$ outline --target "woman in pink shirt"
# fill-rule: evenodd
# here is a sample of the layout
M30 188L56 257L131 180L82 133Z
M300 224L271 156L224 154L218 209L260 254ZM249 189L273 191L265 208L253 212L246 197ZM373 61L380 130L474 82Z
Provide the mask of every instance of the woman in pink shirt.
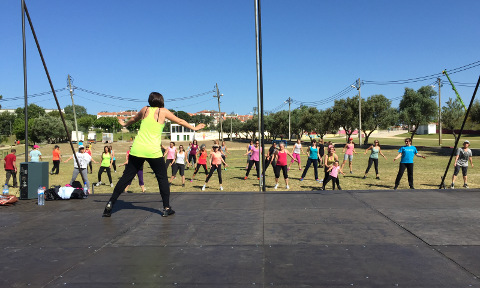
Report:
M212 148L213 152L210 154L210 158L211 168L209 173L202 188L202 191L204 191L208 182L210 178L213 174L216 169L219 177L220 190L223 190L222 181L221 171L221 167L222 163L226 166L228 166L225 162L222 157L222 153L219 150L220 147L216 145L215 144Z
M356 155L357 153L354 148L354 145L353 138L349 138L348 141L348 143L344 146L343 151L345 153L344 156L344 160L341 166L342 171L348 159L349 162L350 174L353 174L353 164L353 156L354 152Z
M326 184L331 180L332 180L333 188L334 191L335 189L335 184L337 185L338 189L338 190L342 190L340 186L338 177L338 173L340 173L343 175L345 175L340 166L339 167L339 162L337 159L332 166L326 171L331 173L328 174L328 175L326 179L324 179L323 184L322 190L325 190Z
M289 189L288 177L287 158L287 154L291 159L292 157L292 161L298 161L289 151L285 149L285 144L281 141L279 145L280 147L279 151L276 151L274 156L276 160L275 173L275 178L276 184L273 189L277 189L279 184L278 183L280 174L280 170L282 170L284 179L286 184L286 189Z
M166 150L167 158L166 156L166 161L165 163L167 168L169 167L171 163L173 163L175 159L175 155L177 151L176 147L174 142L170 142L170 144L168 148ZM172 170L173 172L173 167Z
M245 174L244 180L246 180L253 165L255 164L257 173L257 177L259 180L260 176L260 164L259 166L260 152L259 141L255 141L255 146L250 149L251 150L244 155L250 155L250 158L249 163L247 169L246 176Z

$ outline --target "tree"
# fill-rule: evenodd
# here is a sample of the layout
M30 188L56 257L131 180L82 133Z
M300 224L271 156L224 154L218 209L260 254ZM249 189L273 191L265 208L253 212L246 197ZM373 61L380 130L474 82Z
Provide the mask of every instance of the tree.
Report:
M258 116L254 116L253 119L250 119L245 122L241 127L241 132L245 134L245 138L248 139L248 138L253 139L255 136L255 134L258 130Z
M210 116L202 115L195 115L191 116L191 122L195 123L195 125L202 123L206 125L206 127L211 125L211 122L212 124L214 118Z
M398 114L396 109L391 107L391 100L387 99L384 95L373 95L369 97L362 104L362 130L365 135L364 144L368 144L369 137L375 130L380 129L386 129L395 124L398 120Z
M334 105L332 108L333 112L332 115L333 123L335 127L342 127L346 134L346 139L350 138L354 131L358 126L358 100L359 102L358 95L352 98L336 100L334 101Z
M15 114L5 111L1 113L0 114L0 135L6 135L10 136L13 132L13 129L16 116Z
M35 104L29 104L27 108L28 118L31 119L40 117L45 115L46 114L45 109ZM24 119L25 117L25 109L21 107L20 107L15 110L17 117L17 118L21 118Z
M3 95L0 95L0 100L2 100L3 99ZM0 104L0 110L2 106Z
M325 135L332 132L335 133L337 132L339 127L335 125L334 119L333 116L333 108L329 108L325 110L320 110L318 116L319 121L316 121L316 129L315 127L318 136L322 139L323 139Z
M96 119L97 119L95 115L91 115L87 114L79 118L77 118L77 122L79 129L80 130L84 132L88 132L93 125Z
M308 108L307 106L300 106L300 107L293 110L292 109L290 117L291 119L291 133L297 135L297 138L300 138L304 131L301 126L300 121L301 123L302 114L303 116L306 112ZM288 111L287 114L288 116ZM288 125L288 120L287 123Z
M279 111L275 113L273 113L264 118L265 128L265 130L269 132L270 136L274 139L278 138L279 137L283 139L287 134L288 136L288 111Z
M464 107L456 97L454 101L451 97L446 103L446 106L442 107L442 123L444 128L451 130L456 141L457 136L455 133L455 129L460 127L463 119L464 119L465 115Z
M29 120L29 138L35 143L43 142L54 143L62 141L68 139L68 135L60 118L46 115L45 116L33 119L32 124ZM70 134L73 129L74 129L72 121L66 119L67 128Z
M230 138L232 133L237 134L240 132L240 131L242 123L240 120L233 118L227 118L227 119L223 121L223 132L226 133L227 133L227 138ZM219 133L221 129L220 124L219 122L216 126L216 129Z
M96 119L93 124L94 127L104 129L102 130L109 129L107 130L113 132L113 128L115 131L119 131L122 127L118 122L118 119L115 117L102 117L97 119Z
M402 99L399 105L400 119L403 123L408 125L411 130L411 138L413 139L419 126L434 121L437 115L438 107L435 100L436 93L431 86L424 86L416 91L410 88L406 88Z
M480 123L480 102L477 100L475 100L471 108L469 118L470 118L472 122L476 123Z
M75 111L77 119L77 121L79 120L78 119L87 115L88 115L87 112L86 108L80 105L75 105ZM71 105L69 105L64 108L65 118L72 120L74 119L73 114L74 116L73 110L73 106ZM78 124L78 122L76 123Z

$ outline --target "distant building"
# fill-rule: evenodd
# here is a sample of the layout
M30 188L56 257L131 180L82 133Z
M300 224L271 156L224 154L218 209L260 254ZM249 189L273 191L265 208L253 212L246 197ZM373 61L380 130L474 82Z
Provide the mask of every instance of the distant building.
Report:
M194 113L189 113L190 116L199 115L201 115L210 116L214 118L213 124L216 125L220 122L219 121L220 115L218 111L212 110L204 110ZM253 119L253 115L240 115L236 114L232 115L228 115L224 112L221 112L221 116L224 122L227 118L239 119L241 122L245 122L248 120Z
M195 140L195 131L177 124L171 124L171 141L193 141L194 138ZM190 125L195 127L195 123L189 123Z
M97 119L104 117L115 117L122 120L126 120L136 115L137 113L137 111L121 111L119 112L101 112L97 113Z

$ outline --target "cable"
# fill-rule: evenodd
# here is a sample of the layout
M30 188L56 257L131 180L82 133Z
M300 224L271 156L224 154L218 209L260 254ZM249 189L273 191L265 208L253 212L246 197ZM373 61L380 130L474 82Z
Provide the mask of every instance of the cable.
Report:
M50 91L43 92L34 94L27 95L28 98L33 98L42 96L47 95L52 93L51 89ZM0 101L8 101L23 100L24 98L24 96L16 96L18 97L6 98L0 99ZM68 89L66 88L62 88L60 89L56 89L55 92L57 93Z

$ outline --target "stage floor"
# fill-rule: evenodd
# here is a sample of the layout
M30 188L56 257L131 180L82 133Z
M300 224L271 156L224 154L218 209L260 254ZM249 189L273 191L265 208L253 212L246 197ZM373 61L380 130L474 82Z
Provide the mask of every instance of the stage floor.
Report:
M171 205L177 214L165 218L160 216L161 200L159 194L124 194L120 198L110 219L101 217L108 195L94 195L85 200L75 200L47 202L44 207L37 206L35 200L21 200L13 207L0 207L1 247L0 267L2 272L0 287L210 287L447 287L480 287L480 190L450 190L344 191L241 193L203 193L199 192L171 193Z

